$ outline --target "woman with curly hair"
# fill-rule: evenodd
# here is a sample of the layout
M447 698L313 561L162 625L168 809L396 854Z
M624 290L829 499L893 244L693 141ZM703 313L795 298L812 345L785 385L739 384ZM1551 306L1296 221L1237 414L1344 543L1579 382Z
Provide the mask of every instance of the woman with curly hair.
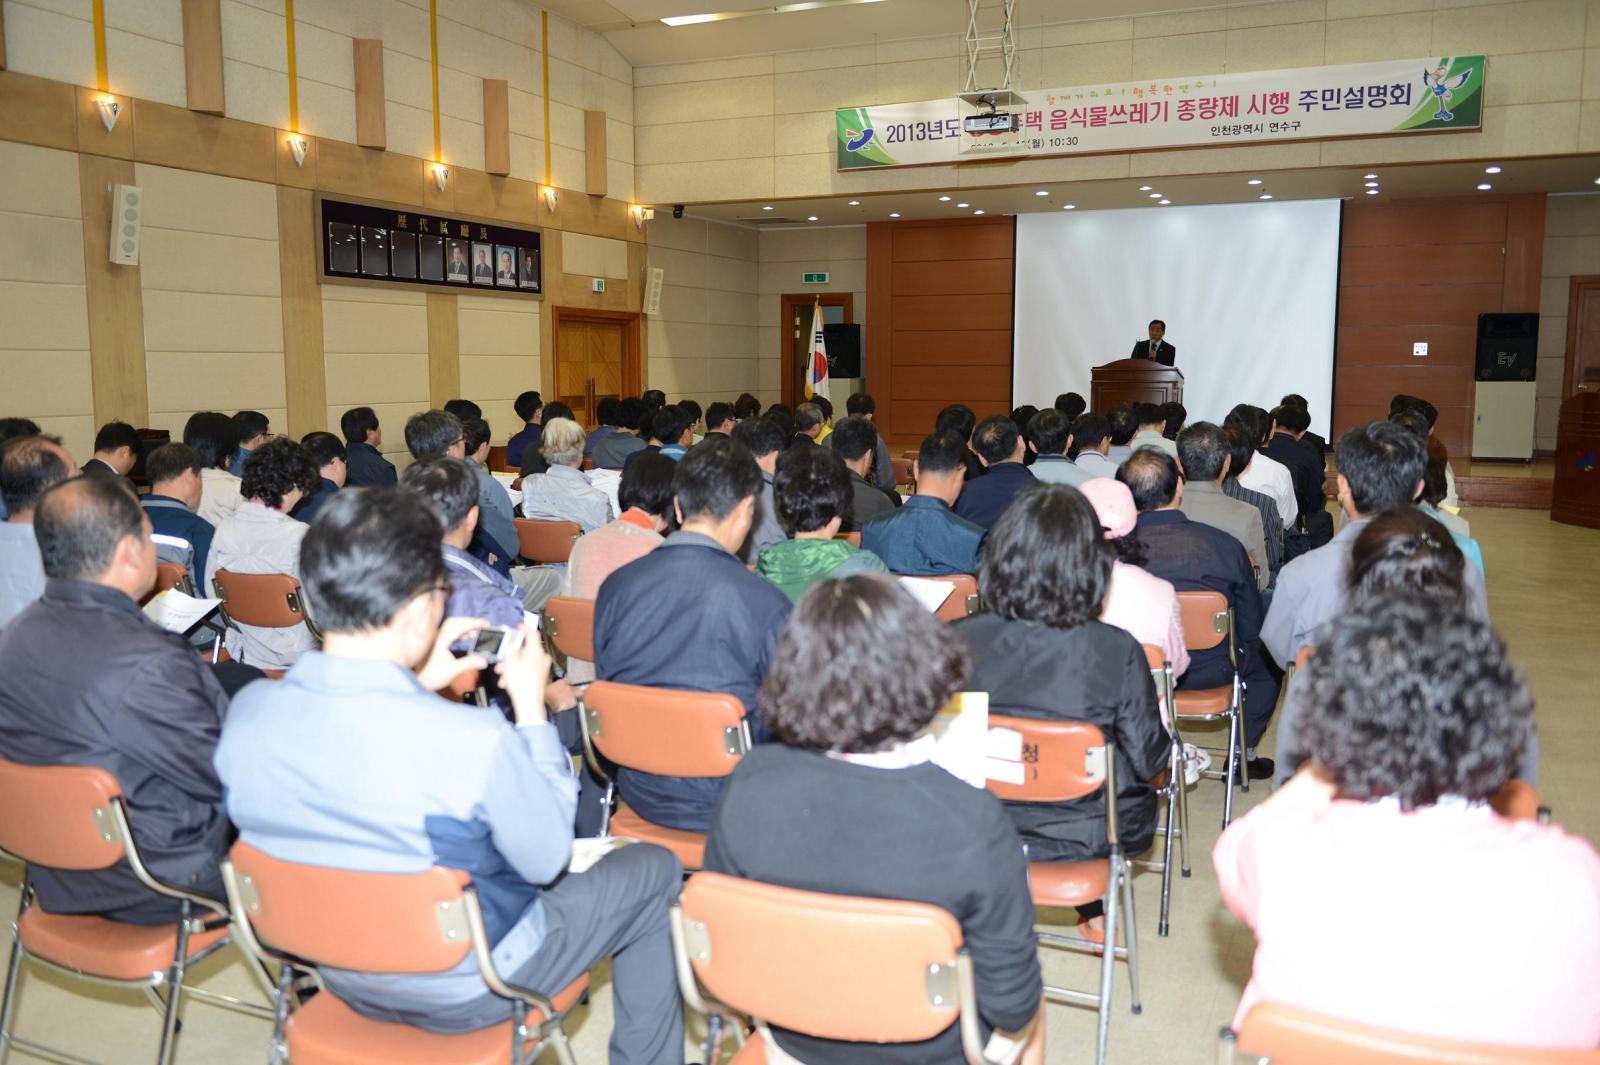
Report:
M816 892L919 901L944 908L958 920L973 963L984 1038L992 1028L1015 1032L1038 1011L1042 988L1024 852L999 801L932 763L929 724L967 678L967 659L960 640L887 577L858 575L817 583L802 599L783 630L758 701L765 721L781 742L759 746L739 761L712 820L704 866L708 870ZM778 1028L774 1038L788 1054L813 1065L962 1061L961 1038L955 1025L921 1043L883 1045L822 1040Z
M207 562L206 583L209 589L219 569L242 574L285 574L299 579L299 546L309 526L290 517L290 512L303 497L317 488L320 478L316 464L306 449L285 437L276 437L254 450L246 460L240 490L242 501L237 510L217 527ZM289 668L300 654L317 646L305 624L289 628L264 628L237 623L230 629L225 645L233 659L262 669L283 670Z
M1552 826L1502 818L1487 802L1514 774L1532 735L1533 700L1496 634L1459 601L1390 593L1377 596L1326 627L1305 671L1306 712L1299 737L1311 761L1287 786L1224 832L1213 854L1223 900L1257 935L1253 974L1238 1009L1239 1021L1259 1000L1282 1003L1381 1028L1459 1040L1522 1047L1596 1047L1600 1035L1600 858L1589 843Z

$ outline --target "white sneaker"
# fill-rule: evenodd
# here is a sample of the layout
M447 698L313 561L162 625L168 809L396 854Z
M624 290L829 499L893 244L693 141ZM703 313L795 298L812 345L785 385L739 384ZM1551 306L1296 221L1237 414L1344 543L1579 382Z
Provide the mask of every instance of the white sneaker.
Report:
M1186 786L1191 787L1195 786L1201 778L1201 774L1211 767L1212 761L1209 753L1190 743L1185 742L1183 746L1183 755L1184 777Z

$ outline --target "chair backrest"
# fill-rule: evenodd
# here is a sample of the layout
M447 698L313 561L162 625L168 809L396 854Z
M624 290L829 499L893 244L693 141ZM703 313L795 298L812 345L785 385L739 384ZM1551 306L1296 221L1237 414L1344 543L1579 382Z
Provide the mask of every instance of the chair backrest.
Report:
M174 588L186 582L188 578L188 572L186 567L180 563L168 562L159 562L157 566L156 580L153 589L153 593L157 594Z
M953 587L951 593L944 601L936 612L936 617L943 621L955 621L978 612L982 609L977 581L975 576L968 574L956 574L941 576L933 576L920 579L950 583Z
M655 774L679 777L721 777L730 774L751 744L743 705L737 697L728 694L670 690L596 680L586 688L581 698L585 735L596 750L618 765Z
M594 658L593 631L595 601L563 596L550 598L544 608L542 626L553 646L565 656L593 662Z
M482 681L482 670L468 669L459 674L445 687L437 692L441 696L456 702L462 701L466 696L477 691Z
M463 961L473 946L462 893L470 878L465 871L435 867L418 873L382 873L350 871L278 860L241 841L233 846L223 870L235 919L247 921L252 935L268 949L308 962L361 971L389 973L424 973L444 971Z
M581 527L574 521L553 521L519 518L514 519L519 543L519 553L530 561L545 564L565 563L569 560L573 545L582 533Z
M1294 661L1294 668L1296 671L1303 670L1307 667L1310 660L1315 651L1315 645L1307 645L1302 647L1297 654Z
M220 569L214 574L213 582L217 595L223 600L228 616L238 623L265 628L285 628L300 625L307 620L298 580L286 574L242 574Z
M896 485L913 483L913 458L892 458L891 460Z
M507 456L508 452L507 446L490 446L487 458L487 469L492 472L518 472L514 467L510 466Z
M990 714L989 727L1013 730L1022 734L1024 778L1021 784L991 779L987 789L1002 800L1047 803L1071 801L1096 792L1105 785L1110 751L1099 727L1081 722L1036 719Z
M861 534L858 530L857 531L843 532L836 535L834 539L848 542L859 549L861 545Z
M950 913L925 903L821 894L705 872L695 874L682 890L683 941L690 967L702 986L722 1003L775 1025L827 1039L880 1043L922 1041L939 1034L957 1018L960 1008L956 966L962 943L961 927Z
M1596 1065L1600 1060L1600 1051L1589 1049L1533 1049L1475 1044L1379 1029L1275 1003L1262 1003L1252 1008L1237 1035L1237 1051L1248 1057L1266 1058L1273 1065L1497 1065Z
M1177 595L1186 647L1190 652L1203 651L1216 647L1228 639L1231 623L1230 609L1226 596L1216 591L1179 591Z
M122 794L120 786L108 770L86 766L31 766L0 760L0 850L32 864L60 870L99 870L115 864L125 856L125 846L113 807Z
M1540 796L1536 788L1524 780L1513 779L1506 782L1490 800L1491 807L1502 816L1514 820L1539 820L1542 814Z

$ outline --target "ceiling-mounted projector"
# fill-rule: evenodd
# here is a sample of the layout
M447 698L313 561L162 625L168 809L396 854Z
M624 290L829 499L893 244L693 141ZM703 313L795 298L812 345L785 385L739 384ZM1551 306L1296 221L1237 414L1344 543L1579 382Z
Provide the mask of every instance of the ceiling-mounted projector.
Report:
M967 116L964 120L964 131L969 134L1003 133L1016 132L1019 128L1019 115L992 111L991 112Z

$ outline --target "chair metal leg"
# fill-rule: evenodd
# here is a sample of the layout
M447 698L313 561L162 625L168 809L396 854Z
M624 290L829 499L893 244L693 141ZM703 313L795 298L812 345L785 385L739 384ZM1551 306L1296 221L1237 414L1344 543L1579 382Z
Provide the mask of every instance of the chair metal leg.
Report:
M191 909L187 900L182 903L178 925L174 960L168 975L168 985L162 1036L158 1052L158 1065L170 1065L175 1052L175 1047L187 960Z
M1096 1065L1104 1065L1109 1034L1110 1012L1113 994L1119 903L1121 892L1119 878L1123 876L1120 854L1114 853L1111 858L1111 878L1104 901L1104 931L1105 941L1102 953L1102 970L1100 982L1097 1025Z
M1159 936L1164 937L1168 936L1172 877L1175 823L1175 812L1178 801L1177 790L1182 786L1181 778L1175 778L1167 790L1167 810L1162 869L1161 908L1158 929Z
M1225 782L1224 810L1222 823L1224 830L1230 825L1233 805L1233 797L1238 773L1245 771L1239 760L1240 749L1239 744L1239 714L1235 712L1229 716L1229 732L1227 764L1227 778Z
M707 1065L715 1065L720 1048L723 1018L720 1014L712 1013L707 1015L707 1033L704 1048L704 1059Z
M1179 828L1179 841L1181 861L1181 875L1185 878L1191 877L1191 868L1189 852L1188 814L1187 803L1187 788L1180 782L1177 788L1177 793Z
M3 996L0 1002L0 1062L5 1061L12 1039L11 1028L13 1017L14 1003L20 977L20 967L23 955L19 934L14 924L12 928L13 942Z
M1126 956L1129 972L1131 995L1131 1010L1136 1015L1142 1014L1142 1004L1140 996L1136 914L1131 869L1125 862L1121 882L1125 924Z
M293 991L294 977L292 967L282 963L279 972L276 993L274 999L274 1025L269 1044L269 1065L280 1065L288 1059L288 1053L286 1031L289 1012L289 1001Z

